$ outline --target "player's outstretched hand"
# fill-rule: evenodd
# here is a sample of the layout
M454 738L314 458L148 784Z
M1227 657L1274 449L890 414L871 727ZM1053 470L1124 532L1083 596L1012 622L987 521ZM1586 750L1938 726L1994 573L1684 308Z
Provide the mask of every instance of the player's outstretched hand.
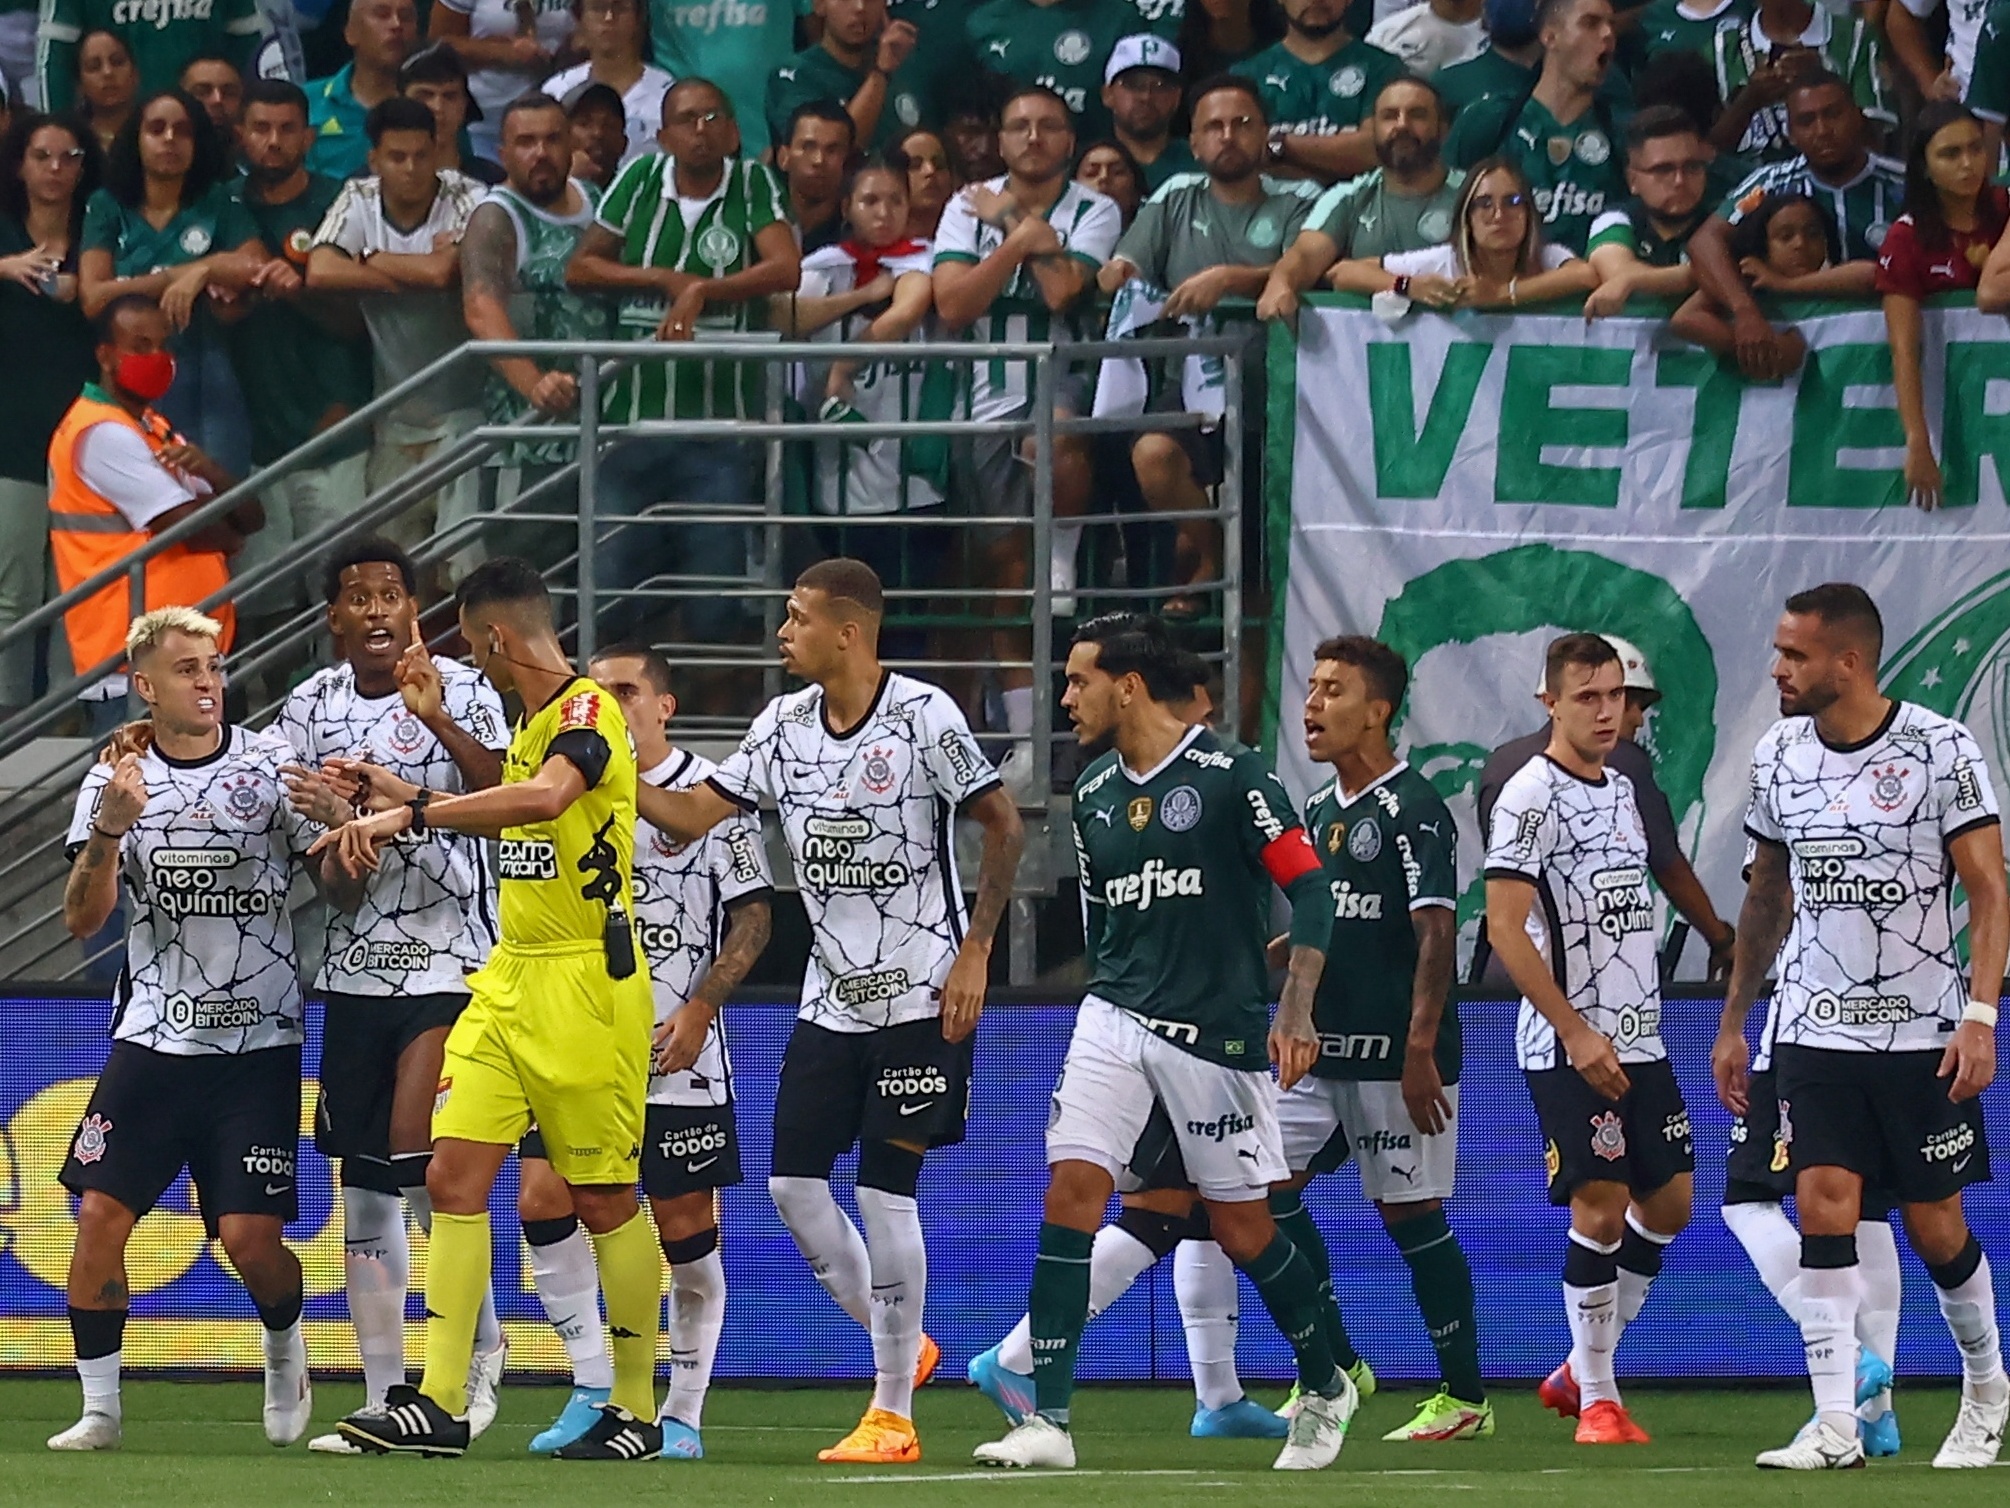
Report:
M402 806L352 821L326 832L309 847L308 854L314 856L332 848L343 872L353 879L360 879L367 873L373 873L379 868L381 847L407 828L411 819L411 809Z
M654 1028L654 1068L657 1073L665 1075L683 1072L693 1067L703 1049L712 1017L702 1009L692 1009L688 1005Z
M116 765L128 754L143 756L153 747L154 729L151 719L138 719L124 724L113 731L99 756L99 764Z
M364 760L336 756L326 761L322 773L336 791L362 810L377 813L403 807L418 795L419 787L403 779L384 767Z
M1940 1078L1950 1078L1949 1099L1956 1103L1962 1103L1977 1097L1993 1083L1996 1069L1996 1047L1993 1029L1978 1021L1961 1023L1948 1044L1937 1072Z
M1414 1125L1425 1135L1437 1135L1443 1133L1451 1114L1451 1108L1435 1058L1434 1043L1421 1049L1406 1051L1401 1081L1401 1095Z
M394 678L406 709L423 722L438 717L442 711L444 691L443 679L424 640L416 616L412 625L412 638L394 670Z
M1583 1033L1566 1045L1571 1063L1593 1090L1605 1098L1616 1101L1630 1090L1630 1081L1619 1061L1615 1047L1609 1038L1587 1027Z
M335 828L355 817L354 805L326 774L300 765L287 764L281 767L282 777L287 787L289 804L295 812L324 827Z
M960 1042L970 1037L976 1028L983 1009L988 982L989 950L973 949L967 944L957 952L941 992L941 1029L945 1041Z
M1713 1076L1720 1101L1734 1116L1743 1117L1749 1113L1749 1046L1741 1030L1720 1033L1713 1047L1711 1064Z
M1280 1087L1288 1091L1309 1072L1318 1059L1320 1046L1317 1034L1306 1023L1293 1023L1281 1009L1274 1020L1268 1039L1269 1058L1278 1071Z
M119 757L112 777L102 793L92 824L104 833L122 837L139 819L147 805L147 794L138 754L129 752Z

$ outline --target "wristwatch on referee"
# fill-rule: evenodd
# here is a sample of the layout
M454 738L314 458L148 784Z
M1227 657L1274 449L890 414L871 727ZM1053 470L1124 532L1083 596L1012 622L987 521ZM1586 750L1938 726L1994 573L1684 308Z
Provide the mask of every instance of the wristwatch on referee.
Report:
M425 813L434 793L427 789L421 788L406 804L412 815L408 831L414 836L422 836L428 831Z

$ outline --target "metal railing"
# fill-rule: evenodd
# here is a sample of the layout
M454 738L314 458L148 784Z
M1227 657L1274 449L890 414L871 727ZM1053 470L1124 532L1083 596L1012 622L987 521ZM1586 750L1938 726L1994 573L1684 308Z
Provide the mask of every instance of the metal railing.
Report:
M759 668L764 699L784 688L773 637L788 590L782 568L787 529L1024 529L1030 536L1028 586L889 586L895 607L943 599L1025 609L1024 616L985 622L1028 632L1029 653L1019 659L888 658L895 668L973 673L1023 669L1034 681L1031 792L1047 793L1053 773L1056 652L1051 575L1057 438L1201 428L1205 417L1180 411L1099 419L1056 412L1062 367L1114 358L1220 357L1225 375L1221 433L1227 462L1210 508L1122 515L1095 506L1078 521L1086 531L1207 519L1222 529L1220 577L1176 586L1083 587L1083 593L1148 605L1177 594L1219 599L1220 647L1206 654L1221 665L1224 706L1238 708L1242 689L1244 383L1247 337L1220 335L1197 339L1134 338L1090 343L938 341L882 344L716 337L665 347L636 342L470 342L406 378L266 469L209 499L137 550L0 631L0 653L60 624L64 612L123 580L133 616L143 610L146 563L199 534L275 482L348 451L380 421L466 363L510 356L576 364L581 404L564 423L533 414L516 424L478 424L369 496L354 511L303 536L194 606L208 610L296 581L336 548L381 530L516 441L572 441L575 456L502 505L436 531L412 552L421 567L437 566L511 528L565 529L572 551L542 566L555 597L572 605L564 631L580 664L594 654L602 616L620 603L659 607L721 596L759 606L764 636L757 646L668 642L661 646L681 666ZM1032 515L978 512L949 503L920 513L838 514L787 510L784 451L792 441L1031 436ZM786 418L783 387L791 366L835 361L968 364L1004 361L1030 366L1031 411L1017 418L832 423ZM75 977L93 958L50 965L71 943L61 926L62 828L47 832L52 812L66 817L78 782L96 755L95 744L49 760L0 797L0 972L12 977ZM634 440L724 441L766 447L760 502L745 507L669 502L635 515L603 512L599 469L612 447ZM764 364L766 405L763 418L608 422L600 401L608 383L634 364L666 359ZM758 545L754 569L744 579L691 581L659 573L634 586L606 586L603 555L617 534L709 524L745 527ZM76 710L79 695L124 672L122 655L77 670L28 707L0 721L0 759L18 758ZM234 680L307 661L322 641L325 609L311 601L236 646L226 662ZM728 718L679 718L680 736L737 736L757 706ZM1031 949L1031 904L1013 906L1013 954ZM1056 870L1028 868L1035 892L1051 892ZM279 708L278 697L250 710L247 721L260 726Z

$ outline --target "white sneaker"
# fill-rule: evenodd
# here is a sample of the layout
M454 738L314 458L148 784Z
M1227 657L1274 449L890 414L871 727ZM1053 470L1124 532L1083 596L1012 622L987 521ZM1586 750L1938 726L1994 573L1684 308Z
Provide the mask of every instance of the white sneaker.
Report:
M364 1450L346 1437L337 1432L313 1437L308 1444L309 1452L343 1456L360 1456L366 1454Z
M122 1441L122 1428L120 1419L104 1413L86 1411L77 1423L47 1440L47 1448L58 1451L93 1451L118 1449Z
M2010 1388L1999 1378L1997 1388L2001 1396L1993 1402L1974 1397L1965 1385L1956 1422L1933 1459L1933 1467L1946 1469L1985 1468L1996 1464L2010 1410Z
M1010 1431L1003 1439L976 1447L972 1459L982 1465L1013 1468L1049 1468L1071 1470L1076 1467L1076 1455L1071 1433L1038 1414L1032 1414Z
M508 1354L508 1344L506 1338L489 1352L476 1351L472 1356L467 1385L467 1416L471 1441L479 1438L493 1423L499 1411L499 1390Z
M1865 1455L1861 1441L1854 1432L1845 1437L1818 1416L1805 1424L1787 1446L1763 1452L1755 1458L1759 1468L1808 1471L1861 1468L1865 1465Z
M1360 1404L1360 1393L1353 1380L1343 1372L1340 1376L1343 1391L1331 1398L1315 1394L1301 1394L1291 1421L1286 1443L1273 1463L1273 1469L1285 1471L1303 1471L1323 1469L1337 1458L1344 1444L1349 1425Z
M275 1446L289 1446L302 1438L311 1420L312 1391L303 1344L298 1353L275 1365L268 1361L266 1366L263 1423L266 1439Z
M1073 617L1077 610L1076 591L1078 576L1078 564L1076 552L1056 550L1052 555L1050 568L1051 614L1057 617Z

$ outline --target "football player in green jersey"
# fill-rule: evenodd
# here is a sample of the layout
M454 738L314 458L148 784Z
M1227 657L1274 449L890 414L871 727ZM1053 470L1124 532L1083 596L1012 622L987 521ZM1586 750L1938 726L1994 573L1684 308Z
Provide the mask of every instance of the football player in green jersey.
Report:
M1319 1266L1325 1249L1299 1193L1312 1177L1356 1159L1362 1186L1411 1272L1412 1287L1440 1362L1442 1385L1410 1420L1382 1437L1391 1441L1450 1441L1491 1435L1496 1425L1480 1374L1471 1271L1441 1206L1453 1191L1459 1106L1460 1032L1451 993L1456 947L1456 831L1444 803L1428 779L1391 751L1388 727L1407 690L1409 668L1397 652L1369 638L1347 635L1318 645L1303 710L1307 753L1335 774L1306 804L1306 827L1324 864L1334 907L1328 951L1348 964L1323 974L1314 1011L1322 1049L1311 1073L1279 1098L1278 1111L1291 1178L1270 1196L1279 1225Z
M1336 1459L1360 1396L1325 1340L1315 1270L1268 1213L1268 1185L1287 1177L1265 1049L1289 1089L1319 1054L1311 1012L1331 925L1331 905L1318 861L1266 761L1253 753L1229 754L1210 731L1187 725L1172 708L1191 688L1164 622L1140 615L1112 614L1083 625L1069 653L1064 701L1082 743L1115 745L1088 767L1075 789L1074 828L1094 966L1048 1119L1050 1177L1029 1306L1036 1412L974 1457L989 1465L1073 1468L1076 1450L1067 1426L1077 1351L1089 1304L1092 1239L1115 1185L1159 1103L1171 1123L1180 1154L1206 1205L1215 1239L1249 1277L1297 1356L1305 1393L1276 1468L1317 1470ZM1265 926L1272 885L1288 892L1293 914L1288 972L1274 1026L1266 1022Z

